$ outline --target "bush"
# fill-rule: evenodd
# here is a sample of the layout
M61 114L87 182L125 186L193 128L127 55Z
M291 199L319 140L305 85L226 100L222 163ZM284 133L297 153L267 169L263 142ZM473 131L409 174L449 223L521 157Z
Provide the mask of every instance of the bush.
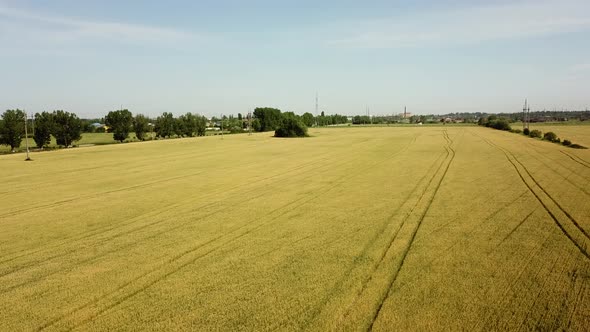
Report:
M587 149L587 147L579 145L580 144L571 144L569 147L577 149Z
M294 117L284 117L281 122L279 126L275 131L275 137L304 137L308 136L307 133L307 127L298 119Z
M573 143L569 140L565 139L564 140L562 143L564 146L569 146Z
M539 138L543 137L542 132L539 130L531 130L529 134L530 137L533 138Z
M503 119L495 119L497 120L492 120L488 122L488 126L498 130L501 130L510 131L511 129L510 125L507 120Z
M556 134L552 132L547 132L543 135L543 139L546 140L553 142L557 142L558 138Z
M525 128L523 131L523 134L527 136L529 136L530 132L529 128Z
M237 133L242 133L245 131L241 128L243 127L238 126L234 126L230 128L230 133L234 134Z

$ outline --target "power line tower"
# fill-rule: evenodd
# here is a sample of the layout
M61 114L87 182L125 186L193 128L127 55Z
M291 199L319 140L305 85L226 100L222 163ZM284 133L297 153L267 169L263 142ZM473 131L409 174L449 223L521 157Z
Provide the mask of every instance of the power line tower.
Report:
M315 115L316 122L315 124L317 128L318 124L318 119L319 113L318 115L319 109L319 103L318 98L318 94L316 91L315 102Z
M523 132L527 127L526 122L527 124L526 117L527 103L527 99L525 99L525 102L522 111L522 112Z

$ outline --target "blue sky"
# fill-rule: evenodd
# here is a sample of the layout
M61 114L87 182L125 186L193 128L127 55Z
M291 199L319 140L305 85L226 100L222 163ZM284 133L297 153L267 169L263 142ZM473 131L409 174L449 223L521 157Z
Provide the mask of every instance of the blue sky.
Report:
M99 117L122 106L134 112L154 116L166 110L177 115L188 112L211 115L245 113L257 106L270 106L297 113L314 112L316 91L319 95L320 109L330 114L362 114L368 106L373 114L399 113L406 104L409 111L419 114L471 111L512 112L520 110L526 96L534 109L590 109L588 82L590 71L590 0L541 1L376 1L364 3L357 1L65 1L0 0L0 109L24 108L29 112L63 109L85 117Z

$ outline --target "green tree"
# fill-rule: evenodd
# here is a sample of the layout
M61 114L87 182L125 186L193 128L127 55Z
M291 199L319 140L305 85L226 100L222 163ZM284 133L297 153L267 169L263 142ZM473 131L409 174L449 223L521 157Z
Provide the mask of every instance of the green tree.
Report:
M199 122L198 117L189 112L184 115L181 115L177 120L176 134L180 136L184 136L193 137L198 131Z
M50 144L52 131L54 131L54 123L52 114L48 112L44 112L40 113L35 113L35 121L34 140L38 148L42 148L41 149Z
M124 110L110 111L105 118L105 123L110 129L113 134L113 138L118 141L121 142L128 138L130 132L133 124L133 117L130 111L123 109Z
M145 136L150 130L149 124L149 120L146 116L139 114L138 114L134 117L133 122L133 129L138 140L142 140L141 141L145 140Z
M553 132L547 132L543 134L543 139L546 140L553 142L558 142L558 138L559 139L555 133Z
M207 123L207 119L203 116L196 116L196 132L197 136L205 136L206 132Z
M275 137L307 137L307 128L303 122L296 116L290 112L284 115L279 126L275 131Z
M307 112L303 114L301 118L302 122L308 127L312 127L313 126L315 121L314 118L313 114Z
M161 137L168 138L175 134L176 130L176 125L174 117L172 113L165 112L156 119L154 130L157 137Z
M58 145L66 147L71 146L73 142L81 139L82 125L81 120L73 113L65 112L62 110L58 110L53 112L52 116L54 124L52 134L56 139Z
M254 118L259 121L259 131L271 131L276 129L281 123L281 112L279 109L264 107L266 108L256 108L254 111Z
M1 144L9 145L12 151L13 151L20 146L21 142L24 137L24 129L25 113L21 110L17 109L15 110L6 110L2 115L2 125L0 126L0 130Z

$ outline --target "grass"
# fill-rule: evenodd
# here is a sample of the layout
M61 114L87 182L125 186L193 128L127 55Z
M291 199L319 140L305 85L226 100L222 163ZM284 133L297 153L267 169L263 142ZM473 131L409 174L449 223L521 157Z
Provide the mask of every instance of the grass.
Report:
M20 155L0 155L2 178L0 216L0 319L5 330L324 330L420 330L431 329L468 330L561 329L582 330L588 327L590 271L590 237L590 150L574 150L504 132L477 127L422 127L309 129L314 137L297 140L272 139L272 133L218 136L72 149L33 154L34 162L24 163Z

